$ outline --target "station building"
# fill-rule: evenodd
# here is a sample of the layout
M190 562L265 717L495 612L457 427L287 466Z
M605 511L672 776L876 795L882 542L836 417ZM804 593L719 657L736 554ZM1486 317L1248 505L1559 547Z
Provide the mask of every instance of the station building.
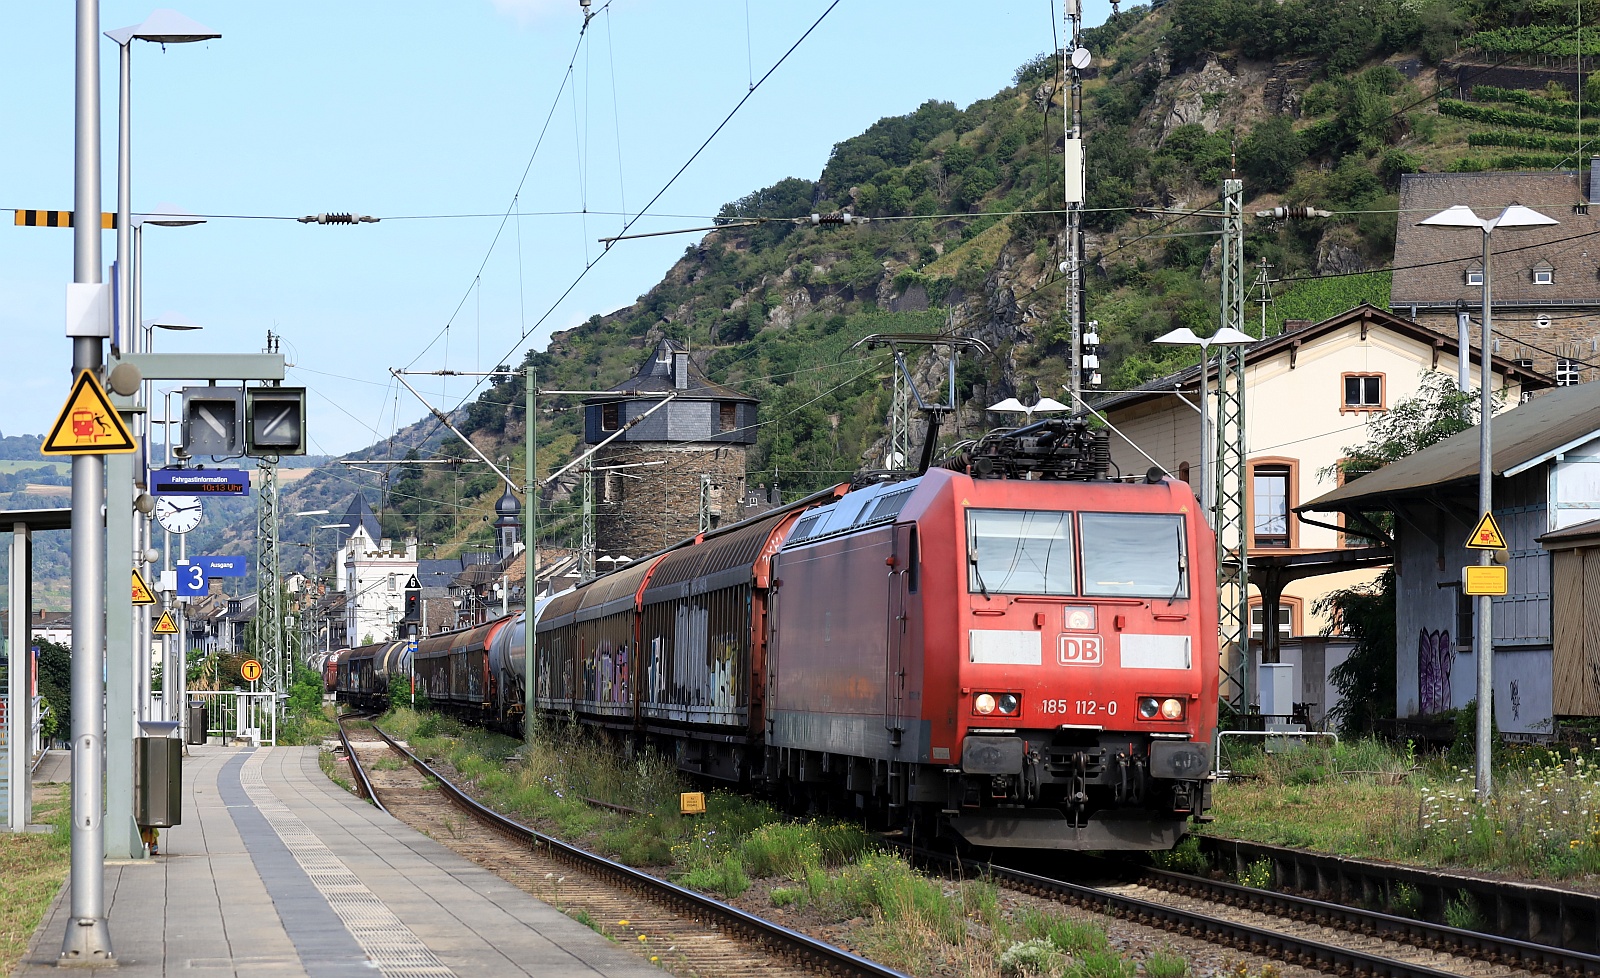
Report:
M1500 732L1530 739L1550 738L1563 718L1600 717L1600 519L1600 385L1586 384L1550 393L1494 417L1492 431L1493 516L1508 545L1503 554L1509 573L1509 594L1492 599L1493 708ZM1404 720L1464 707L1475 699L1477 648L1472 599L1462 593L1462 567L1479 562L1466 543L1478 523L1479 429L1475 427L1297 506L1299 512L1334 512L1353 517L1391 513L1396 576L1397 716Z

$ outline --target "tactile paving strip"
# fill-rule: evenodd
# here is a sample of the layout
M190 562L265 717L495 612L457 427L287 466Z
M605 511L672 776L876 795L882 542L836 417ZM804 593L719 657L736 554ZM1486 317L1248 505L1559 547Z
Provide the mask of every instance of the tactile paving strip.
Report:
M270 747L255 751L240 769L240 782L247 796L270 825L373 964L385 978L456 978L455 973L435 956L419 938L318 839L316 835L266 788L260 769Z

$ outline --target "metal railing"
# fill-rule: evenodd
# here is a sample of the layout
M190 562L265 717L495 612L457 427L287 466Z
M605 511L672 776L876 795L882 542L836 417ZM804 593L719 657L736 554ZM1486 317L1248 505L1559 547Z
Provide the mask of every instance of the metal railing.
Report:
M275 693L268 691L255 692L239 690L212 691L189 689L187 694L190 705L198 701L206 706L206 742L228 743L243 740L257 746L276 746L277 712L274 708Z
M1296 747L1303 746L1308 739L1321 738L1330 740L1336 745L1339 741L1339 736L1334 732L1285 729L1259 731L1253 730L1229 730L1219 732L1216 741L1214 772L1219 780L1227 780L1232 774L1232 769L1223 767L1223 741L1225 737L1246 738L1262 738L1265 749L1270 752L1281 749L1291 744Z

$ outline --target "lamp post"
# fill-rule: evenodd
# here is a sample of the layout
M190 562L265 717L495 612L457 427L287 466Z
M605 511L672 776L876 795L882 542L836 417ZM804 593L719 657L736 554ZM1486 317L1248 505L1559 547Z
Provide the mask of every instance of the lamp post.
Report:
M1481 233L1482 289L1480 359L1480 396L1479 509L1484 516L1492 512L1492 361L1491 235L1497 228L1557 225L1558 221L1526 206L1513 204L1504 208L1498 216L1487 220L1480 218L1467 205L1456 205L1418 222L1418 226L1479 229ZM1484 594L1478 598L1476 629L1476 793L1480 804L1488 802L1491 794L1493 680L1491 616L1492 598ZM1479 550L1479 565L1488 565L1492 559L1491 550ZM1469 355L1463 347L1457 352L1464 361Z
M1202 510L1208 523L1215 527L1215 492L1214 479L1215 465L1214 436L1209 405L1210 348L1214 346L1246 346L1256 342L1254 337L1231 327L1222 327L1210 337L1200 338L1190 327L1181 327L1157 338L1152 342L1168 345L1199 346L1202 352L1200 368L1201 458L1201 496Z
M140 651L143 646L129 593L117 585L120 575L108 574L105 645L106 740L104 852L110 857L140 859L147 854L134 814L133 742L139 710L147 695L135 688L142 678ZM132 309L131 270L131 44L136 39L165 45L212 39L221 35L173 11L159 10L141 24L104 32L119 48L119 121L118 125L116 319L112 331L112 353L136 352L139 337ZM113 567L125 560L143 561L130 498L138 475L134 455L115 455L106 462L106 556Z
M175 687L171 666L169 636L162 636L163 708L165 719L182 722L181 714L186 693L186 663L181 661ZM139 606L135 618L135 653L143 678L140 683L141 695L147 697L154 642L150 625L151 606ZM172 331L195 331L204 328L172 313L142 321L141 351L153 352L153 334L156 329ZM142 403L145 409L141 416L140 445L143 472L146 480L151 466L150 432L154 426L151 416L153 382L145 379L142 383ZM151 516L136 520L135 561L145 568L147 578L154 555L151 549ZM142 262L139 244L140 218L135 218L134 311L137 320L142 276ZM169 441L169 429L164 417L162 424L164 443ZM163 554L171 542L171 533L165 531ZM164 557L164 568L170 568L170 557Z
M346 522L340 522L319 525L313 528L311 542L303 545L309 548L311 557L312 577L316 581L318 564L316 556L316 535L319 530L328 529L350 528L352 525ZM297 512L291 515L299 517L328 515L330 511L326 509L318 509ZM326 651L331 651L331 619L328 619L329 624L326 625Z

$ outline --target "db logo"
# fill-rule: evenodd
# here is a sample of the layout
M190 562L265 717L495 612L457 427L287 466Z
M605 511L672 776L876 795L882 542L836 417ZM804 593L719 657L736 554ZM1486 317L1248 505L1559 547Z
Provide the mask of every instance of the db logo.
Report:
M1101 639L1097 636L1076 637L1072 636L1063 636L1060 643L1059 661L1062 666L1100 666L1103 660Z

